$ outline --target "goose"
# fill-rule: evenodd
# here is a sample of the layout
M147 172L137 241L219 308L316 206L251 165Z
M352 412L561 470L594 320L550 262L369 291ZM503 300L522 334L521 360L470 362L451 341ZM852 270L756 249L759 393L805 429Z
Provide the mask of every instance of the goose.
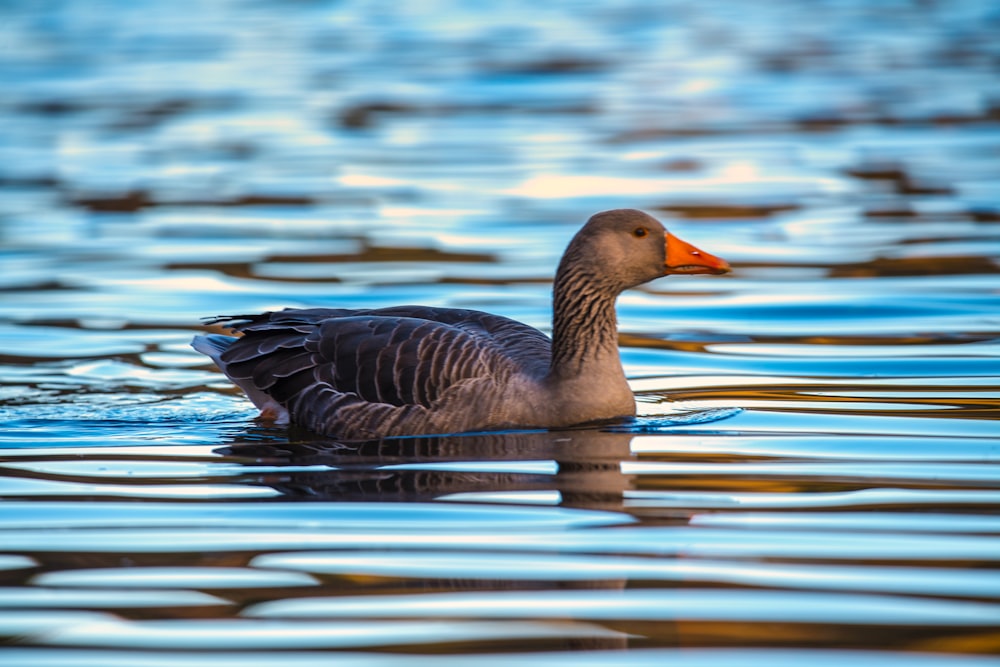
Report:
M656 218L635 209L617 209L594 214L571 240L560 261L553 285L552 337L515 320L475 310L412 305L372 309L288 309L252 315L221 315L205 320L239 333L239 337L216 334L196 335L191 346L208 357L260 409L260 418L282 425L291 423L324 436L346 440L370 440L388 437L524 429L556 429L635 416L636 406L620 361L615 304L621 292L669 274L727 274L730 264L670 234Z

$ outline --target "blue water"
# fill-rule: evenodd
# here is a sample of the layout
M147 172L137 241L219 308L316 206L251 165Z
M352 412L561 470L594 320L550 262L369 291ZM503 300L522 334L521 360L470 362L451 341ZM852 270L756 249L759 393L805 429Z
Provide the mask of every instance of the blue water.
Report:
M484 665L524 662L558 665L1000 665L1000 162L1000 10L989 3L656 1L526 3L226 0L210 3L12 0L0 7L0 603L0 663L14 665ZM549 329L551 276L567 239L595 211L622 206L647 209L679 236L731 262L730 276L670 277L629 292L618 301L622 357L640 409L636 421L601 428L414 438L352 444L255 423L252 406L188 345L203 316L301 306L372 307L411 303L489 310Z

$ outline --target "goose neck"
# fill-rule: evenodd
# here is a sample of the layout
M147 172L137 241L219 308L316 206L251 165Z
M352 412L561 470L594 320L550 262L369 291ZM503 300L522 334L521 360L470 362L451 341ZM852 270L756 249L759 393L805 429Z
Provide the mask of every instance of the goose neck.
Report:
M595 365L612 364L620 368L615 302L619 291L597 277L574 269L561 267L554 286L553 311L553 342L550 375L582 375L592 372L589 368Z

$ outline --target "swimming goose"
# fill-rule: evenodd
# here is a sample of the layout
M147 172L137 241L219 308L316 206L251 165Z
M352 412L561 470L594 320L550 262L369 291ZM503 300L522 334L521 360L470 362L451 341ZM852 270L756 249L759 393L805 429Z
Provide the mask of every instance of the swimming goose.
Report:
M222 372L248 395L265 419L295 424L330 437L356 441L393 436L530 428L557 428L635 415L635 402L620 362L614 301L622 291L669 274L723 274L730 265L668 233L658 220L638 210L620 209L595 214L571 240L558 267L554 281L552 338L516 320L473 310L411 306L370 309L291 309L254 315L219 316L210 320L243 334L238 338L216 334L196 336L192 347L212 358Z

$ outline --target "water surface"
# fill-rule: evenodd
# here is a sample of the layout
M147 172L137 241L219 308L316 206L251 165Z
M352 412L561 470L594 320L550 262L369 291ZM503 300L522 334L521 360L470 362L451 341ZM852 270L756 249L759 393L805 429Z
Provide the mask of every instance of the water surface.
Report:
M38 3L14 0L0 9L0 564L0 651L9 665L217 665L509 665L515 660L557 665L1000 665L1000 187L1000 12L985 2L687 2L421 3L228 0L193 9L162 0ZM619 206L642 208L662 218L673 232L734 264L728 277L671 277L629 292L618 302L623 361L637 395L639 421L619 427L344 443L253 422L254 410L188 343L203 316L298 306L367 307L412 303L490 310L549 330L551 273L566 242L590 213Z

